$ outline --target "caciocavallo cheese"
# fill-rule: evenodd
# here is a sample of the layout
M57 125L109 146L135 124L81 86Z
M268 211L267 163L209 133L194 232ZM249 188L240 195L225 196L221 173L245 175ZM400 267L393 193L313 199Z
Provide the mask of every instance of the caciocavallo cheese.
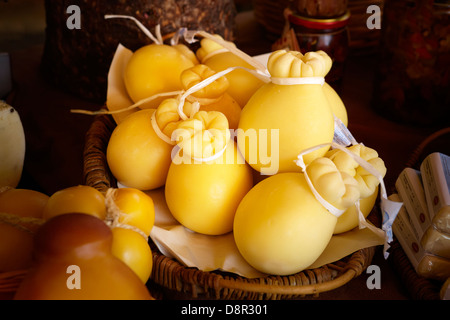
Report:
M433 226L439 231L448 234L450 234L450 206L443 206L434 217L432 221Z

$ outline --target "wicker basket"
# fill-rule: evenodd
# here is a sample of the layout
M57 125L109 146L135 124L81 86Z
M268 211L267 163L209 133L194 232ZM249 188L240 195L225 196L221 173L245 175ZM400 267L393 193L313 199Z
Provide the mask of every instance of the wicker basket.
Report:
M384 0L348 0L348 8L351 14L348 27L350 39L349 44L353 52L362 53L370 53L378 48L381 33L378 29L372 30L367 28L366 21L370 15L366 11L369 5L378 5L382 12L384 5ZM255 19L266 29L268 39L275 41L281 36L285 23L285 19L283 13L284 9L289 6L293 6L293 0L253 0Z
M17 270L13 271L0 273L0 301L3 297L5 299L9 299L13 298L14 294L17 290L20 284L26 275L29 270Z
M253 279L249 279L232 274L221 272L203 272L196 268L187 268L175 260L167 257L160 253L154 244L150 241L153 253L153 268L151 278L151 288L157 287L160 292L164 292L167 298L190 299L194 298L209 299L286 299L311 295L316 295L322 292L329 291L342 286L361 274L371 262L375 251L375 247L362 249L339 261L319 268L308 270L289 276L269 276ZM108 168L105 152L109 138L115 126L113 117L105 115L101 115L96 117L86 135L86 140L84 152L84 174L85 184L95 187L101 192L105 192L108 188L117 186L116 181ZM378 215L375 211L369 217L377 225Z

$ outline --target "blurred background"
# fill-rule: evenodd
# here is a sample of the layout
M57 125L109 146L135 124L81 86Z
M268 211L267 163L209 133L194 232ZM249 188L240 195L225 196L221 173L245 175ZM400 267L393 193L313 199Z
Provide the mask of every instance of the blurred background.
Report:
M45 13L44 0L0 0L0 52L9 52L22 49L36 44L43 43L45 39Z
M213 0L135 0L97 0L0 0L0 99L6 99L19 111L25 130L27 145L26 156L21 186L51 194L56 191L83 182L83 152L85 135L92 122L92 117L69 113L70 109L97 110L104 106L105 80L111 57L119 41L148 41L131 21L104 21L102 10L110 10L119 5L123 13L138 12L141 18L152 27L159 21L161 6L150 7L155 3L162 4L170 12L175 6L182 18L171 16L165 19L166 26L175 23L183 24L185 18L196 24L202 19L194 12L200 12L208 21L205 26L215 25L226 31L240 49L251 55L266 53L276 48L299 45L302 50L324 49L334 58L333 82L348 111L350 129L357 140L376 149L389 168L385 180L386 186L392 186L412 152L438 128L449 125L448 116L450 89L450 4L448 0L233 0L214 0L221 8L205 8L199 5ZM366 291L365 277L359 277L350 285L322 297L345 299L404 299L408 295L397 276L391 271L379 253L373 262L384 267L382 290ZM70 31L66 26L67 14L65 10L69 4L80 4L82 17L82 32ZM381 29L369 29L366 23L371 14L366 13L370 5L378 6ZM447 136L439 145L448 148L450 144ZM135 11L139 5L146 6L145 10Z

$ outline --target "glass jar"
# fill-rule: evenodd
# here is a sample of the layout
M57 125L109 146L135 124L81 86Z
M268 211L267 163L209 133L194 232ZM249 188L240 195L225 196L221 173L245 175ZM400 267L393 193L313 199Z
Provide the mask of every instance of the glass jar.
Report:
M415 1L407 0L387 0L384 6L379 65L377 69L374 85L373 106L375 110L386 117L395 121L419 125L437 125L449 123L448 113L450 106L450 4L446 1L419 0Z
M332 68L326 77L326 81L338 91L339 87L344 71L345 62L347 58L349 50L349 41L347 25L351 12L347 11L343 15L333 18L313 18L300 15L291 11L287 17L291 27L295 33L300 50L303 53L310 51L324 50L332 59L333 63Z

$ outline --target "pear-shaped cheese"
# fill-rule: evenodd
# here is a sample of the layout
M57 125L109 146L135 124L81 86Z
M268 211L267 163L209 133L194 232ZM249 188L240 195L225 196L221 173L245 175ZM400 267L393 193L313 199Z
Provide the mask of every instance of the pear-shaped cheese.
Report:
M184 154L195 159L206 159L210 157L214 157L218 153L222 152L227 145L231 137L227 119L223 113L216 111L199 111L191 118L183 121L178 124L177 129L173 131L173 139L177 141L177 145L182 149Z
M240 203L234 221L234 236L238 250L249 264L258 270L269 274L286 275L300 272L312 264L321 254L330 240L336 224L337 218L326 210L317 200L312 193L302 173L279 173L263 180L251 189Z

